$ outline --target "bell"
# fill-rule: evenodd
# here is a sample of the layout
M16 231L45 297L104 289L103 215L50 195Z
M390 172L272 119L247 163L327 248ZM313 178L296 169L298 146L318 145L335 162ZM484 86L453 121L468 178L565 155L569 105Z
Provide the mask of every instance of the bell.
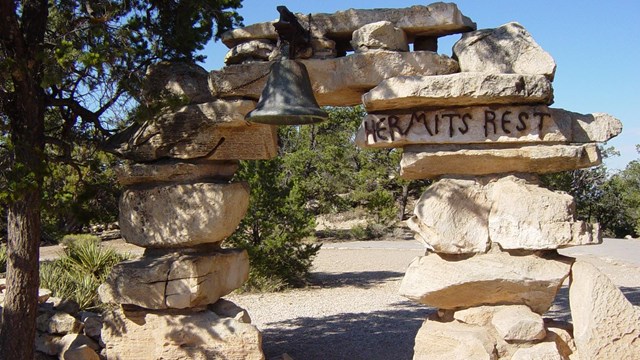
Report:
M328 114L320 108L314 97L308 73L305 66L296 60L283 59L271 65L271 72L256 108L245 116L246 121L275 125L300 125L320 122L328 118Z

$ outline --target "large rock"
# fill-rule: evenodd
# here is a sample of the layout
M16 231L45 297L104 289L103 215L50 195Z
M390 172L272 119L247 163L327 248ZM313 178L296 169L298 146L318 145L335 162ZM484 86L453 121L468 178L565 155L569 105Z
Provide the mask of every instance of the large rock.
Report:
M189 103L202 103L214 99L208 91L207 78L207 71L203 68L193 63L175 62L161 62L148 67L143 85L143 96L151 101L157 100L168 97L177 97L182 99Z
M211 102L183 107L177 111L161 115L140 125L135 125L109 139L104 148L128 159L140 162L152 161L164 158L188 159L203 158L211 160L266 159L274 157L277 152L277 129L269 125L250 123L244 120L244 116L256 106L253 100L216 100Z
M401 177L405 179L433 179L445 174L474 175L484 175L502 173L550 173L585 168L601 164L602 160L600 152L596 144L569 145L506 145L475 144L471 145L418 145L408 146L404 148L401 164Z
M242 250L194 249L187 253L171 253L160 256L146 255L142 258L123 262L114 266L105 283L100 286L99 293L102 302L109 303L136 305L147 309L188 308L212 304L239 287L248 279L249 263L247 252Z
M323 34L331 39L348 41L355 30L367 24L382 21L389 21L405 31L408 35L413 36L419 34L425 36L441 36L475 30L477 25L461 13L455 4L438 2L423 7L419 5L401 9L351 9L330 14L317 13L311 15L314 33ZM276 40L278 37L272 22L254 24L246 27L228 31L222 34L222 42L230 48L240 43L255 39L265 39ZM295 14L302 25L309 22L309 14Z
M527 307L523 305L514 305L512 306L506 306L502 307L494 313L492 318L491 323L501 337L505 340L511 342L531 342L544 339L546 334L542 317L538 314L534 313Z
M173 182L174 183L214 181L229 181L233 177L239 166L238 160L217 161L197 159L195 160L161 160L151 163L139 163L125 162L114 169L119 183L123 186L128 186L137 184L160 183Z
M220 242L232 234L243 217L248 207L249 197L249 189L245 183L220 184L214 183L196 183L192 184L177 184L161 185L150 188L135 188L125 189L120 199L119 210L120 210L119 221L122 237L128 242L143 247L186 247L206 243Z
M570 259L559 256L552 258L544 258L535 255L515 256L504 253L479 254L472 257L450 256L443 256L433 253L412 260L403 279L400 289L400 294L412 300L430 306L447 309L465 308L483 305L512 304L524 304L541 315L550 308L560 286L569 273L570 267Z
M543 342L534 345L530 347L523 347L515 351L514 355L509 359L514 360L566 360L566 358L560 354L555 342Z
M320 105L333 106L353 106L361 104L361 98L364 93L373 88L385 79L398 76L435 75L450 74L459 71L459 67L455 61L446 56L427 51L421 52L405 52L380 51L373 53L358 53L339 58L322 60L316 59L302 60L308 71L316 99ZM271 62L244 64L227 66L220 70L210 72L209 83L211 92L215 97L226 98L242 97L255 99L259 98L266 83L270 70Z
M407 223L416 233L416 238L438 253L457 254L483 253L493 244L499 244L502 249L516 249L533 250L554 249L577 245L596 244L602 241L599 227L580 221L575 221L576 210L573 198L566 193L556 192L538 186L536 177L499 176L494 175L475 178L458 177L452 176L443 178L430 186L423 194L415 206L414 215Z
M606 113L581 114L557 108L550 108L552 116L562 128L562 132L566 134L571 141L576 143L595 142L605 142L621 133L623 126L620 120Z
M147 311L125 311L118 309L107 313L102 334L106 349L106 360L147 360L163 359L167 360L188 359L202 360L213 359L242 360L258 360L263 359L261 334L254 326L239 322L233 319L220 317L211 311L181 310Z
M75 318L71 315L60 311L57 311L52 313L46 312L38 316L36 320L37 330L51 334L58 334L63 335L71 333L78 333L82 331L83 325Z
M403 30L396 27L390 21L380 21L365 25L353 32L351 43L353 49L357 52L364 52L372 50L409 51L409 48L406 35Z
M542 75L467 73L432 76L399 76L382 81L378 85L362 96L362 102L368 112L399 110L434 107L489 105L516 104L551 104L553 100L553 90L550 81Z
M488 330L483 327L453 322L444 323L428 320L423 323L416 336L414 350L414 360L448 360L453 359L486 360L497 360L497 355L495 349L495 342L489 334Z
M553 80L556 68L556 64L553 58L539 46L523 26L515 22L511 22L494 29L487 29L466 33L461 38L453 47L453 55L459 61L462 72L510 73L521 74L537 74L544 75Z
M231 49L225 56L224 61L226 65L237 64L246 62L261 61L268 61L272 53L276 50L276 46L269 41L265 40L253 40L248 42L239 44Z
M640 352L640 310L632 305L610 279L591 264L581 261L576 261L572 268L569 295L570 308L574 327L573 332L577 349L581 358L597 360L614 359L638 359Z

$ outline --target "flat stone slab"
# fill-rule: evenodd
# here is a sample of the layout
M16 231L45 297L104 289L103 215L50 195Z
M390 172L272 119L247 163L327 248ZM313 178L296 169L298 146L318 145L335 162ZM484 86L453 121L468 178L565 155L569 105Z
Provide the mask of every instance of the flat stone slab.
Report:
M605 142L615 137L621 133L623 126L620 120L606 113L581 114L558 108L550 108L552 118L561 126L561 132L565 134L573 143L601 142Z
M212 249L192 249L188 252L174 252L157 256L146 254L142 258L122 262L114 266L105 283L101 285L98 291L101 302L106 303L136 305L147 309L190 308L212 304L241 286L247 280L249 272L249 260L246 250L233 249L225 250L214 248Z
M553 90L550 82L544 75L467 73L432 76L399 76L385 80L362 96L362 102L368 112L417 109L429 107L439 108L453 106L497 105L506 104L538 104L547 105L553 103Z
M475 30L477 25L461 13L456 4L439 2L424 6L418 5L401 9L350 9L331 14L321 13L311 14L312 22L312 30L314 34L321 34L333 40L350 40L353 32L359 28L370 23L385 21L391 22L411 37L419 34L426 36L441 36ZM240 43L256 39L264 39L277 40L277 34L273 25L275 21L255 24L241 28L231 30L222 34L222 42L230 48ZM309 20L309 14L295 14L301 24L307 24Z
M192 161L168 160L162 160L151 163L138 163L126 162L116 167L115 172L119 183L123 186L127 186L139 184L148 184L172 182L174 183L195 182L203 182L215 180L220 181L230 181L240 165L237 160L221 161L201 160L197 159Z
M152 161L164 158L185 159L203 158L213 160L269 159L277 154L277 129L269 125L250 123L244 120L244 116L255 107L256 103L251 100L216 100L211 102L186 106L174 112L161 115L142 124L130 128L108 140L105 148L127 159L142 162Z
M585 168L601 164L602 160L600 152L596 144L569 145L483 145L476 144L472 145L414 145L405 147L401 162L401 177L405 179L434 179L446 174L475 175L484 175L500 173L536 173L543 174Z
M190 359L263 360L262 345L262 336L256 327L228 317L222 317L212 311L199 309L171 310L125 310L118 308L105 314L102 338L106 346L104 351L107 359L131 360L148 360L163 359L167 360Z
M332 59L314 59L300 60L307 68L316 99L321 106L353 106L361 104L361 98L364 93L373 88L385 79L401 76L451 74L460 71L457 62L446 56L427 51L412 52L376 51L377 52L356 53L348 56ZM258 62L226 66L220 70L210 72L209 81L209 88L213 96L219 98L227 98L240 97L254 99L259 99L270 72L271 62Z
M486 305L525 304L538 314L543 314L550 308L557 292L565 278L569 275L571 259L559 256L554 259L547 259L534 255L512 256L507 253L496 253L482 254L467 258L453 256L445 257L435 253L413 259L407 270L400 288L400 294L418 303L443 309L458 309Z
M491 336L488 329L480 326L471 325L454 322L441 323L436 321L426 320L419 329L415 339L414 354L413 360L454 359L485 360L496 360L495 350L496 342Z
M124 190L119 203L120 214L119 221L122 237L129 243L143 247L160 248L170 248L194 246L199 244L220 242L232 234L244 216L249 205L249 189L245 183L220 184L216 183L195 183L193 184L167 184L146 188L129 188Z
M542 49L524 27L519 23L511 22L494 29L483 29L463 34L460 40L453 45L453 55L459 62L463 72L509 73L522 74L539 74L544 75L553 80L556 68L556 64L551 55Z

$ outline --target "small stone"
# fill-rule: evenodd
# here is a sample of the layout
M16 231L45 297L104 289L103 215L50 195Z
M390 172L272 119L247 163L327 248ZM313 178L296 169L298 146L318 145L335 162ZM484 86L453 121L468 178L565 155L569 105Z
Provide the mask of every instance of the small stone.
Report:
M454 57L459 61L462 72L504 73L527 74L538 74L543 75L553 80L556 68L556 64L553 58L539 46L523 26L516 22L512 22L493 29L479 30L463 34L461 38L453 47Z
M553 102L553 91L550 81L542 75L466 73L432 76L400 76L386 79L361 97L367 112L398 110L432 107L463 106L517 104L549 104Z
M543 342L534 345L530 347L523 347L519 349L515 352L511 358L511 360L566 360L559 352L554 342Z
M414 350L414 360L448 359L483 360L498 360L494 350L495 342L490 336L487 328L453 322L443 323L428 320L423 323L416 336Z
M208 306L208 309L216 313L218 316L232 318L242 323L251 324L251 319L247 311L234 303L228 300L224 299L220 299L213 304Z
M152 101L166 97L168 95L183 98L189 103L200 103L213 100L211 94L207 91L208 87L207 82L207 72L204 68L192 63L163 61L148 67L143 86L143 96Z
M218 184L214 183L197 183L193 184L177 184L161 185L150 188L125 189L120 199L120 215L119 222L122 235L127 242L144 247L184 247L207 243L214 243L222 241L232 234L244 216L249 203L249 189L245 183Z
M80 312L80 306L75 300L69 299L53 298L56 299L52 303L55 310L69 314L75 316Z
M239 287L247 280L249 271L249 260L246 250L229 249L228 250L196 248L189 253L179 253L173 252L160 256L146 254L142 258L122 262L114 266L105 283L99 287L98 292L101 302L134 305L149 309L190 308L211 304Z
M603 161L600 152L596 144L570 145L517 145L509 147L479 144L471 145L418 145L408 146L404 148L401 164L401 177L405 179L434 179L446 174L473 175L485 175L503 173L536 173L543 174L585 168L599 165Z
M100 350L100 345L88 337L82 334L67 334L60 341L62 345L62 348L59 355L59 359L70 360L97 360L99 358L95 352ZM85 348L92 350L92 352L87 351ZM88 356L85 358L80 356Z
M99 356L94 349L86 345L80 345L82 346L74 347L70 348L61 354L61 358L65 360L100 360Z
M255 326L227 318L221 318L212 311L201 311L189 309L181 310L147 311L125 311L118 309L107 313L102 334L106 345L105 352L108 359L131 360L153 360L158 359L171 360L199 358L197 359L261 360L265 358L262 349L262 336Z
M501 308L501 306L480 306L454 311L453 318L458 321L466 324L482 326L490 325L493 316L495 312Z
M569 293L569 300L574 329L573 334L578 352L583 359L636 359L640 353L640 311L631 304L624 295L612 282L609 278L592 265L583 261L577 261L572 265Z
M276 46L267 40L250 40L250 41L236 45L225 55L224 61L226 65L245 63L245 62L262 61L268 61L273 51L276 51Z
M38 292L38 303L41 304L45 303L51 296L52 295L52 291L48 289L39 289Z
M79 333L82 329L82 323L72 316L63 312L58 311L52 314L50 313L45 313L38 316L36 321L38 330L44 332L51 334L63 335L71 333Z
M35 347L36 351L41 352L48 355L58 355L62 351L63 345L61 336L55 336L50 334L44 333L37 333L35 339Z
M354 31L352 36L351 45L356 52L365 52L373 50L408 51L409 49L406 35L403 30L396 27L389 21L380 21L367 24Z
M311 37L311 46L313 50L313 54L311 58L316 59L329 59L337 57L336 42L332 40L325 37Z
M492 318L491 323L503 339L509 342L529 342L544 339L546 335L543 319L540 315L533 312L526 306L522 305L516 305L512 306L506 306L502 307L494 313Z
M459 71L458 63L446 56L436 54L432 52L398 52L381 50L374 53L357 53L347 56L327 60L311 59L299 61L307 68L316 100L322 106L353 106L361 104L361 98L364 93L373 88L385 79L398 76L451 74ZM255 99L259 98L266 83L270 71L271 63L254 63L227 66L220 70L211 72L209 79L210 90L213 96L221 98L232 98L241 97Z
M149 183L162 183L167 182L178 183L183 182L228 181L233 177L239 166L238 160L219 161L196 159L191 161L171 160L161 160L151 163L138 163L126 162L116 167L115 171L119 182L122 186L126 186Z
M99 316L92 316L85 319L84 324L84 334L89 337L97 341L101 338L102 321Z
M515 256L504 253L479 254L472 257L464 256L443 256L433 253L412 260L401 284L400 294L419 303L439 308L452 309L465 308L484 305L515 304L524 304L540 315L545 313L551 306L558 290L569 273L571 259L559 256L555 259L543 258L535 255Z

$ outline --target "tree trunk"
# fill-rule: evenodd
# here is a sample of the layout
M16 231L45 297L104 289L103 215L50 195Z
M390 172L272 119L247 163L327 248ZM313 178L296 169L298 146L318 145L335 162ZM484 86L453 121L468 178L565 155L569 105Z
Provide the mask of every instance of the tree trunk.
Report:
M400 202L400 208L398 212L398 219L399 221L403 221L405 216L407 203L408 201L409 187L409 183L407 183L402 185L402 192Z

